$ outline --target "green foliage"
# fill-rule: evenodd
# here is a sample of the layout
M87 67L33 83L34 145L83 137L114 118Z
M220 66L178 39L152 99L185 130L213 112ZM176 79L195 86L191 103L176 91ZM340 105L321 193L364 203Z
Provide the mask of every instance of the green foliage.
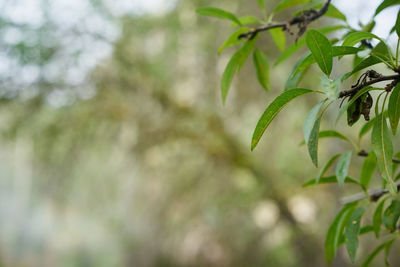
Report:
M230 20L237 24L241 26L242 24L238 18L233 14L232 13L218 8L210 7L202 7L204 8L199 8L196 10L197 14L201 15L214 17L224 19Z
M347 224L345 233L346 245L347 249L350 259L354 262L358 245L358 237L360 233L360 221L362 216L365 211L365 207L357 207L359 208L355 209L350 218Z
M335 172L339 186L343 186L345 178L346 178L350 164L352 153L353 152L349 151L347 152L346 152L339 157L338 162L336 167Z
M328 39L322 34L316 30L308 30L306 37L306 41L307 45L311 52L314 59L317 63L322 71L329 76L332 70L333 59L332 46Z
M371 194L368 190L374 179L377 169L383 186L377 194L373 194L361 203L364 196L358 196L343 207L329 227L325 244L327 262L331 262L335 256L338 246L345 242L350 259L354 262L359 242L358 235L373 232L378 239L382 225L393 235L398 231L396 227L400 216L400 204L395 181L400 174L396 175L397 165L393 165L395 150L392 143L400 118L400 86L399 45L392 47L386 42L388 38L371 33L375 25L374 17L366 25L360 24L360 28L354 28L348 25L346 16L328 1L281 0L269 15L265 13L265 1L258 1L259 7L263 10L264 20L259 27L234 32L225 44L236 44L233 35L249 44L265 31L269 30L273 41L282 53L274 65L279 65L307 45L309 51L298 58L287 78L283 92L269 104L255 127L251 143L251 151L256 147L268 126L286 104L299 96L313 92L319 92L326 96L310 109L303 123L303 132L304 140L301 144L306 144L313 164L318 168L318 141L322 138L332 137L343 140L350 144L354 150L333 155L318 171L316 178L303 183L304 187L319 184L338 183L339 188L349 184L357 185L366 195ZM336 107L336 123L339 123L341 116L347 112L347 125L352 126L365 120L358 134L359 143L353 142L350 137L333 130L320 130L324 113L331 107ZM269 75L274 70L269 68L267 57L255 47L253 59L258 80L264 89L269 89ZM321 87L317 81L314 88L323 88L320 91L298 88L310 68L315 62L323 73ZM344 25L331 25L317 29L309 29L309 23L323 16L336 18L347 23ZM357 160L350 161L353 154L366 157L360 170L359 181L348 176L349 169ZM272 22L276 13L300 5L293 17L282 23ZM378 246L364 262L364 266L369 265L377 254L384 249L387 254L395 238ZM366 211L374 206L374 202L378 202L372 217L373 225L361 226L361 218ZM375 16L387 8L400 4L399 0L383 0L376 9ZM296 23L299 31L294 42L286 46L285 31L289 32ZM232 78L236 71L236 67L230 68L229 75L223 75L222 82L224 86L223 92L227 92ZM339 60L345 55L354 57L354 66L347 67L343 61L333 62L336 56ZM378 64L385 65L387 73L379 73L374 70L359 72ZM392 34L396 33L399 38L400 11L393 22ZM372 129L371 138L365 150L360 148L361 140ZM338 30L345 30L337 39L330 39L325 35ZM354 85L349 88L344 88L346 80L356 75ZM335 175L325 176L330 168L337 160ZM335 63L338 67L339 75L332 71ZM385 204L389 198L392 203L385 210ZM370 112L375 104L375 116ZM377 99L372 91L380 92ZM391 132L386 125L389 118ZM375 87L382 80L384 85ZM330 105L341 100L339 105ZM231 59L237 57L236 52ZM226 93L222 93L225 101ZM346 73L344 69L351 70Z
M396 134L397 128L399 122L400 116L400 84L397 84L393 90L392 94L390 95L388 107L388 115L391 127L394 136Z
M269 91L270 87L269 67L267 58L266 57L263 52L262 52L256 48L253 54L253 59L256 70L257 76L259 82L266 91Z
M361 185L365 188L368 188L368 186L370 182L375 171L377 162L375 153L372 150L364 161L361 171L360 181Z
M252 151L257 145L260 139L269 125L282 108L289 102L295 98L302 95L314 92L313 90L298 88L283 92L280 96L279 96L269 105L260 118L254 131L251 144Z

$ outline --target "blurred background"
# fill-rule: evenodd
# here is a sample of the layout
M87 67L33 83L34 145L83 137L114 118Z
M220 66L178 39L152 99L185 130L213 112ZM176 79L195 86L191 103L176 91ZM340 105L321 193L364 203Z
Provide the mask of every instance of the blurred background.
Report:
M223 0L0 0L0 266L326 266L324 254L324 239L329 225L340 208L340 198L358 190L338 188L334 185L322 185L312 188L301 188L302 184L317 174L304 147L298 146L302 139L301 127L308 110L319 101L318 96L308 96L292 103L277 117L254 152L250 152L250 138L258 119L267 105L281 92L293 65L299 55L273 69L271 74L272 90L267 93L258 85L251 61L247 62L239 76L235 79L224 107L220 98L219 81L224 68L234 48L217 55L218 48L232 30L228 22L196 16L195 8L210 5L229 10L239 15L255 15L262 17L255 1ZM333 0L334 4L348 16L352 24L357 25L359 16L366 24L380 1L353 1ZM349 144L335 140L320 140L320 163L324 163L330 155L352 149ZM377 33L386 37L397 14L396 8L390 8L378 15ZM263 34L256 46L265 51L272 65L280 53L268 34ZM359 261L378 244L374 237L366 235L361 238ZM310 71L300 86L316 89L320 86L319 71ZM352 266L345 250L340 250L332 266ZM321 129L333 129L337 106L332 106ZM349 129L342 119L338 129L356 139L360 123ZM353 155L351 175L357 178L361 160ZM341 23L331 19L323 19L311 25L315 27ZM289 18L294 9L278 14L277 19ZM267 1L268 12L278 1ZM383 263L383 257L376 260L376 267ZM398 255L391 255L391 261L400 260ZM343 73L344 69L336 69L336 74ZM288 37L289 44L295 41Z

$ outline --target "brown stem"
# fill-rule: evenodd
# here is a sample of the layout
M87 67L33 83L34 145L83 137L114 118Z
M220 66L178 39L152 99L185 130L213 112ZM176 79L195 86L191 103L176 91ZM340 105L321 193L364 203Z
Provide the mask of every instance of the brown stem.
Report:
M365 82L349 90L347 90L340 92L339 97L340 98L346 97L347 96L352 95L360 90L365 87L379 82L390 80L397 80L398 83L400 80L400 74L395 74L397 75L384 76L377 78L371 80L367 82Z
M366 157L368 156L368 154L365 150L361 150L358 154L359 156ZM394 163L400 163L400 159L393 158L392 161Z
M242 34L238 37L239 39L244 38L246 38L253 39L259 32L266 31L273 28L282 28L282 30L286 30L289 26L297 24L306 24L302 26L304 27L309 23L317 19L325 14L328 9L331 0L327 0L327 1L321 9L317 11L313 9L308 10L303 13L303 15L294 17L294 18L289 21L285 22L275 23L260 27L254 29ZM312 15L308 17L304 15L307 11Z
M345 204L364 199L368 196L369 200L373 202L377 202L381 197L390 192L389 191L388 189L376 188L368 191L367 194L363 192L358 193L342 199L341 204ZM400 189L400 183L398 183L396 184L398 192Z

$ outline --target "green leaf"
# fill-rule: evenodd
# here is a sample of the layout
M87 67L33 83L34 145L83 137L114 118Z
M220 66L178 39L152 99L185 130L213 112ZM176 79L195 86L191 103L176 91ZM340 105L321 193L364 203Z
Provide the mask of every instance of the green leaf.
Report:
M389 242L387 242L387 244L385 246L385 262L386 266L390 267L388 266L390 266L390 264L388 260L389 253L393 243L394 243L395 239L393 239Z
M393 200L390 206L385 209L387 210L384 211L382 219L383 223L387 229L391 232L393 232L396 230L396 226L399 218L400 216L400 201L395 199L396 200Z
M379 238L382 221L382 217L383 209L385 202L388 198L389 195L381 197L381 198L378 203L373 216L373 223L374 231L376 238Z
M340 155L341 154L337 154L335 155L328 160L328 161L318 173L318 174L315 180L316 184L317 182L318 184L321 178L326 172L329 168ZM335 178L334 180L336 180Z
M302 187L306 187L319 184L326 184L337 183L337 179L336 176L330 176L326 177L321 177L317 183L317 179L312 179L303 184ZM358 181L348 176L347 176L344 181L344 183L349 184L351 184L360 185Z
M238 69L238 56L237 58L234 54L230 60L227 65L223 73L221 80L221 88L222 100L224 104L231 84L234 76L236 72Z
M392 240L386 242L380 245L369 255L367 259L363 262L362 267L366 267L370 266L371 263L374 259L379 253L382 250L389 244L393 242L396 239L392 239Z
M338 162L336 167L335 172L339 186L342 186L344 183L344 181L347 176L351 158L352 152L350 151L344 153L339 157Z
M313 127L310 134L308 142L308 148L309 154L312 160L313 164L317 167L318 167L318 139L320 123L322 116L322 114L314 123Z
M311 0L282 0L284 1L280 1L280 2L275 8L273 12L276 13L282 10L292 7L296 5L307 3Z
M361 228L359 232L359 236L364 235L368 233L373 232L373 226L371 225L367 225L362 227ZM340 245L346 242L345 237L343 234L341 238L340 237L339 245Z
M260 50L256 49L255 50L253 54L253 61L256 69L257 77L259 82L266 91L270 90L270 86L269 67L268 62L266 57Z
M352 213L355 208L356 202L354 203L350 203L344 206L342 209L335 218L328 230L325 243L326 259L329 264L335 256L338 245L343 232L344 227L349 219L349 215Z
M332 130L326 130L324 131L320 131L319 134L318 139L327 138L336 138L344 140L350 143L352 142L346 137L340 133L336 131ZM300 146L305 144L305 141L303 141L299 144Z
M297 72L297 70L299 66L305 58L308 55L304 55L297 61L292 70L286 82L285 87L285 91L297 87L300 81L301 81L308 69L308 68L305 69L299 72Z
M391 55L389 50L387 46L384 42L379 42L371 52L369 57L360 62L353 70L345 75L346 79L347 78L351 76L357 72L361 70L376 64L383 63L391 60Z
M236 72L240 71L241 68L246 60L248 56L254 48L255 38L254 39L246 42L232 57L228 63L225 69L221 79L221 93L223 102L224 104L231 84L234 76Z
M389 48L385 42L381 41L381 43L380 41L371 52L371 56L372 56L378 59L382 62L387 62L391 60L392 58L392 56Z
M394 27L397 34L400 39L400 9L397 16L397 19Z
M269 30L269 32L274 42L277 46L279 49L279 50L283 51L285 50L286 40L286 36L283 30L279 28L273 28Z
M242 27L230 35L221 46L218 50L218 53L222 53L223 50L228 47L241 43L244 40L242 39L238 39L238 36L243 33L251 29L247 27Z
M329 7L327 11L324 15L328 17L336 18L344 21L347 22L347 20L346 16L331 3L330 3Z
M260 19L254 16L248 15L250 16L243 16L239 18L239 22L240 21L242 25L257 24L259 24L264 23ZM238 25L238 24L234 22L230 25L233 27L239 26Z
M334 130L325 130L320 132L319 138L324 138L328 137L341 139L347 141L351 143L349 139L340 133Z
M333 57L332 46L328 39L322 34L316 30L309 30L306 35L306 42L315 60L319 66L322 71L329 76L331 72L333 63L332 59Z
M385 180L388 181L390 186L393 187L392 175L392 165L393 149L391 137L387 126L385 117L382 113L377 116L372 132L371 139L372 147L376 155L377 159L378 170ZM395 190L392 187L391 190Z
M345 46L353 46L363 40L368 39L377 39L383 42L382 39L375 35L371 33L367 32L353 32L346 36L346 37L344 40L342 45Z
M289 46L286 49L279 58L276 62L275 65L276 66L278 65L295 53L304 46L306 45L305 35L296 40L298 41L293 43ZM319 29L319 32L323 34L327 34L347 27L343 25L336 25L334 26L329 26L322 28Z
M388 110L388 116L393 134L395 136L398 125L400 117L400 83L397 83L397 84L394 89L393 89L389 99Z
M362 127L359 133L359 139L361 139L373 126L375 122L376 118L375 117L371 119L369 120L371 121L366 122Z
M218 8L212 7L205 7L201 8L198 8L196 11L197 14L201 15L214 17L224 19L230 20L241 26L242 26L242 24L238 18L233 14L232 13Z
M356 66L353 70L345 75L347 77L349 77L359 71L366 68L376 64L381 63L381 60L373 56L369 56L369 57L363 60L358 64Z
M361 51L361 49L353 47L335 46L333 46L332 49L333 55L334 57L344 55L356 54L357 52ZM311 65L316 62L313 56L311 54L304 58L304 59L299 65L297 69L296 70L295 74L307 68Z
M354 262L358 245L358 237L360 230L360 221L362 216L365 211L365 207L357 207L359 208L355 209L350 218L350 219L347 224L345 232L346 244L347 249L350 259Z
M297 88L290 90L284 92L275 99L266 109L263 114L260 118L254 131L251 144L251 151L255 148L263 134L271 122L279 112L286 104L292 100L297 97L309 93L316 92L308 89Z
M399 5L400 3L400 1L398 0L384 0L378 7L375 12L374 16L378 15L379 13L388 7L395 5Z
M366 159L365 159L362 167L360 181L361 185L365 188L367 188L374 172L376 167L377 162L375 153L372 150L368 155Z
M316 120L318 113L321 107L326 101L326 99L320 102L311 109L305 119L303 125L303 134L305 142L308 144L309 138Z
M265 0L257 0L258 5L261 10L264 10L265 8Z

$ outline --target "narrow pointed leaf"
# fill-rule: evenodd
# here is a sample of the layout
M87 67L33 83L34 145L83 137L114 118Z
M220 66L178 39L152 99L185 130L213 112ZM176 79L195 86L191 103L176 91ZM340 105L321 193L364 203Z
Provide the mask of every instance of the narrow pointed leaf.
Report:
M393 134L395 136L398 125L400 117L400 83L398 83L392 91L392 92L389 99L388 110L388 116Z
M282 29L278 28L273 28L269 30L269 32L275 44L276 44L280 51L284 51L285 50L286 42L286 37L285 33Z
M379 201L375 210L373 217L373 222L374 232L376 237L379 238L382 221L382 215L385 202L388 198L388 194L387 196L383 196Z
M284 92L280 95L269 105L260 118L254 131L251 144L251 151L255 148L263 134L271 122L279 112L286 104L292 100L297 97L309 93L316 92L308 89L297 88L290 90Z
M238 57L235 57L235 54L230 60L227 65L223 73L221 80L221 90L222 100L224 104L226 99L230 87L234 76L237 71L239 66L238 63Z
M318 183L321 178L326 172L329 168L340 155L341 154L337 154L335 155L328 160L328 161L318 173L316 180L316 183Z
M400 8L397 16L397 18L396 23L394 27L394 28L396 32L398 37L400 38Z
M317 183L317 179L312 179L306 182L302 185L302 187L306 187L319 184L326 184L337 183L337 179L336 176L330 176L326 177L321 177ZM349 184L351 184L360 185L358 181L351 177L347 176L344 181L344 183Z
M308 148L309 154L312 160L313 164L317 167L318 167L318 139L320 123L322 116L321 116L315 121L310 134L309 137L308 144Z
M352 153L353 152L349 151L347 152L346 152L339 157L338 162L336 167L335 172L339 186L342 186L346 177L347 176L351 158Z
M265 8L265 0L257 0L258 5L261 10L264 10Z
M392 142L389 130L386 123L386 117L382 113L377 116L372 132L371 139L372 147L376 155L377 159L378 170L385 180L388 181L390 186L392 186L394 182L392 180L392 165L393 149Z
M297 61L292 70L285 84L285 90L289 90L293 88L296 88L300 82L303 78L308 69L308 68L298 72L297 70L300 65L303 61L307 55L304 55Z
M269 65L266 57L260 50L256 49L255 50L253 54L253 59L256 70L257 77L259 82L266 91L270 90L270 82L269 69Z
M386 209L383 214L382 221L385 226L390 232L394 232L396 230L396 226L399 218L400 216L400 201L395 199L396 200L393 200L390 206L386 208Z
M381 251L385 248L387 244L391 243L396 239L393 239L378 246L367 258L363 263L361 266L364 267L368 267L374 259L379 253Z
M283 62L284 61L299 50L306 45L306 43L305 36L302 36L295 42L288 46L276 62L275 65L276 66ZM347 27L343 25L336 25L334 26L329 26L322 28L319 29L319 32L323 34L327 34Z
M377 162L375 153L372 150L368 155L366 159L364 161L361 172L361 176L360 181L361 185L365 188L368 188L368 186L373 174L375 171Z
M350 203L346 205L345 205L340 212L339 212L330 226L327 233L325 244L326 259L329 264L333 259L336 253L336 251L340 241L340 237L342 236L343 230L349 218L349 216L353 211L355 208L356 203Z
M333 55L332 50L332 46L328 39L322 34L316 30L309 30L306 35L306 41L307 45L312 53L313 57L319 66L322 71L329 76L331 72L332 68L333 60L332 62Z
M282 0L284 1L280 1L280 3L275 7L274 12L275 13L276 13L282 10L292 7L296 5L307 3L311 0Z
M218 8L212 7L205 7L201 8L196 9L196 13L201 15L214 17L224 19L230 20L236 23L241 26L242 25L238 18L233 14L232 13Z
M388 7L395 5L400 5L400 1L398 0L384 0L378 7L375 12L374 16L378 15L379 13Z
M324 104L326 100L323 100L314 106L309 112L304 121L303 126L303 133L304 139L307 145L312 130L317 117L319 111L322 105Z
M224 104L231 84L234 76L237 71L238 73L253 49L256 38L253 38L255 39L246 42L232 57L228 63L225 69L221 79L221 93L223 102Z
M360 230L360 221L362 216L365 211L365 207L357 207L359 208L355 209L350 218L347 224L345 232L346 245L347 249L350 259L354 262L359 242L358 241L358 237Z
M335 57L345 55L349 55L358 53L361 49L353 47L343 46L333 46L332 49L332 55ZM301 62L296 70L295 74L302 71L306 69L311 65L316 62L315 58L311 54L306 57Z
M359 133L359 139L361 139L365 134L369 132L370 128L371 130L375 122L376 118L375 117L371 119L369 120L371 121L366 122L362 127Z
M349 139L340 133L336 131L332 130L323 130L325 131L320 131L319 134L318 138L320 139L327 138L335 138L347 141L347 142L351 143L350 139ZM301 146L305 144L305 141L302 141L299 145Z
M371 33L367 32L353 32L346 36L344 40L342 45L345 46L353 46L360 42L361 41L367 39L376 39L382 41L382 39L375 35Z
M222 51L228 47L241 43L244 40L238 39L238 37L239 35L251 29L247 27L244 27L239 29L230 35L221 46L218 51L218 53L222 53Z
M263 23L261 22L263 21L258 18L250 15L251 16L243 16L238 18L242 25L257 24ZM238 25L237 23L233 22L232 22L231 26L233 27L237 27Z

